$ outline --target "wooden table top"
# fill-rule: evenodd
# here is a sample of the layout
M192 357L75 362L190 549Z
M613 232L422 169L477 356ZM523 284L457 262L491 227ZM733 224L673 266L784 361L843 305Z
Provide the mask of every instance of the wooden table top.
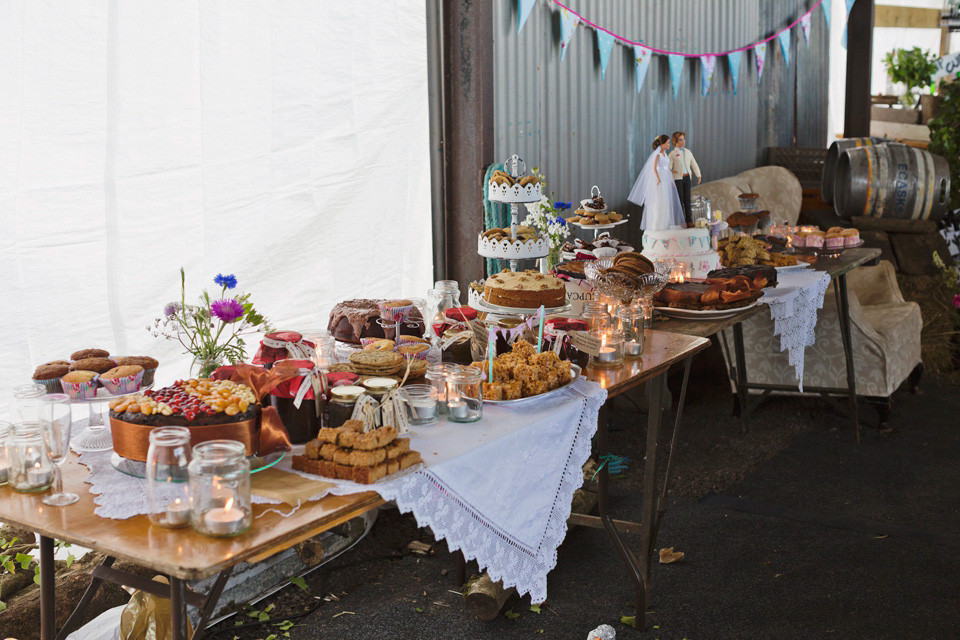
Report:
M710 343L706 338L648 329L645 333L644 351L640 359L625 359L623 365L616 368L588 367L585 372L588 379L598 383L606 389L609 397L615 396L635 387L664 372L673 364L708 347Z
M709 337L723 330L733 326L755 315L766 311L766 305L759 305L723 319L688 319L666 318L662 316L657 316L654 327L657 330L683 334L692 336ZM860 266L877 258L881 255L880 249L863 247L844 251L838 258L819 257L813 264L813 268L828 273L832 279L845 274Z
M8 486L0 486L0 521L27 529L52 538L63 540L182 579L199 579L215 574L240 561L256 562L383 504L382 499L374 492L330 497L303 505L289 517L283 518L275 512L263 513L272 507L287 513L293 508L289 505L253 505L254 521L246 533L232 538L212 538L197 533L190 528L168 529L152 525L146 516L138 516L124 520L107 519L94 514L94 498L84 480L90 473L72 453L64 465L64 489L79 494L80 501L65 507L48 507L40 499L47 493L29 494L16 492Z

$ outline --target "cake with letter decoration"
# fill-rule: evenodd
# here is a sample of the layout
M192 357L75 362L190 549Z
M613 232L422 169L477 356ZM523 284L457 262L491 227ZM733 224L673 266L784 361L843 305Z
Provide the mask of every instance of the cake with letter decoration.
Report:
M711 270L717 269L720 265L720 258L718 253L712 249L709 228L689 228L687 229L645 230L642 239L642 254L652 261L663 260L673 260L690 266L691 277L695 279L704 279Z

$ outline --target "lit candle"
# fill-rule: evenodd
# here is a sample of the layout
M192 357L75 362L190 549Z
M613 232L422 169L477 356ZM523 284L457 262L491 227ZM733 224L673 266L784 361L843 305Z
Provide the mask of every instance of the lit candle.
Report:
M218 507L211 509L204 514L203 518L205 531L212 535L217 535L226 536L236 534L242 529L244 517L244 511L233 507L234 499L230 498L223 507Z
M39 460L35 465L35 466L27 470L27 484L31 487L40 487L50 484L52 475L50 470L41 468Z
M448 401L448 413L452 419L466 419L468 415L468 410L465 402L458 400Z
M605 363L614 362L616 359L615 351L614 347L602 347L599 351L598 360L600 362L607 362Z
M438 411L437 401L433 398L419 398L411 399L410 403L416 417L416 420L421 421L432 420L437 417Z
M166 506L166 519L165 523L169 526L174 527L178 527L186 525L189 520L191 510L189 504L178 498Z
M9 466L5 463L0 463L0 484L8 482L9 476Z
M641 355L643 350L643 344L642 340L636 340L632 341L625 342L625 351L627 355L634 356Z

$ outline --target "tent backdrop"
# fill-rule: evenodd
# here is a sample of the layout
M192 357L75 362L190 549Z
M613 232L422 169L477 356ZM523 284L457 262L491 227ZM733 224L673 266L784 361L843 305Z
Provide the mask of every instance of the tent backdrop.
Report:
M82 348L103 347L115 354L151 355L161 360L158 383L186 376L190 361L176 343L153 337L146 329L168 301L179 299L179 267L187 269L188 302L219 273L232 273L277 328L325 328L329 310L337 301L356 296L425 296L432 277L425 13L422 0L365 1L362 10L352 3L282 0L123 2L119 0L21 1L0 2L0 414L4 413L13 386L28 381L35 365Z

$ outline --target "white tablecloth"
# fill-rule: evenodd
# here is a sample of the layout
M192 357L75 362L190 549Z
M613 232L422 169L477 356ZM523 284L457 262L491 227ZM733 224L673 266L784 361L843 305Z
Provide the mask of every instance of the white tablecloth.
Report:
M437 538L446 540L451 550L461 550L468 560L476 560L492 577L542 603L547 597L546 575L556 564L556 549L565 537L573 492L582 485L582 467L589 456L599 410L606 397L606 390L582 378L565 389L550 396L510 406L484 405L483 420L472 424L457 424L444 421L432 426L412 428L411 447L422 454L424 465L365 486L337 480L331 493L344 494L375 490L386 500L395 500L401 512L412 512L420 526L429 526ZM148 512L143 480L119 473L109 463L110 452L81 454L80 461L92 470L87 480L98 506L94 513L103 517L123 519ZM289 454L276 468L291 470ZM282 505L276 509L289 515L291 509ZM254 495L254 502L270 502ZM325 493L310 497L319 500Z
M830 277L827 273L810 268L782 272L778 274L778 284L776 288L766 290L760 301L768 304L774 324L774 333L781 338L781 351L788 351L789 362L794 367L799 389L803 392L804 354L805 348L814 344L818 310L822 308L825 292L830 282Z

